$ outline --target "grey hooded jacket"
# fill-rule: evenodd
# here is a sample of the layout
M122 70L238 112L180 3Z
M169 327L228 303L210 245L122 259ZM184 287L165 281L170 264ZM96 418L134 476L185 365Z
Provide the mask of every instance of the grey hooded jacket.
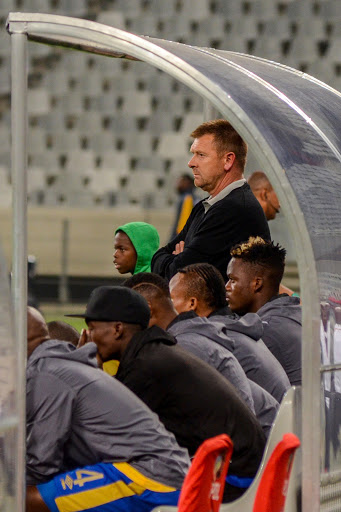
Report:
M218 340L221 336L218 331L215 325L210 322L205 318L200 317L191 311L180 314L167 328L167 331L171 333L176 339L179 346L195 355L199 358L215 368L236 388L242 398L253 412L255 412L250 384L243 370L237 360L230 351L226 350Z
M257 314L253 313L245 314L242 318L228 313L229 309L226 307L216 311L209 316L209 320L215 324L218 330L226 335L221 342L236 358L242 367L248 378L258 384L267 391L280 403L285 393L290 388L290 382L282 366L262 341L263 331L263 325L261 320Z
M280 363L284 369L289 379L291 385L301 385L301 373L302 319L300 301L298 297L293 297L286 294L281 294L273 298L260 308L257 312L263 323L264 331L262 338L268 348Z
M146 476L165 484L180 488L189 465L188 451L179 447L173 435L168 432L153 413L124 385L98 369L96 357L97 348L93 342L77 350L73 345L55 340L49 340L38 346L29 358L27 368L27 484L32 485L45 482L61 472L100 462L128 462Z
M279 405L273 397L257 384L247 378L239 363L229 350L224 347L222 342L226 337L222 331L217 329L216 325L211 322L206 318L199 317L194 312L190 311L179 315L166 329L176 338L179 345L184 349L189 351L215 368L236 387L243 399L247 402L250 408L250 402L253 402L253 409L259 421L266 436L268 435L271 427L276 415Z

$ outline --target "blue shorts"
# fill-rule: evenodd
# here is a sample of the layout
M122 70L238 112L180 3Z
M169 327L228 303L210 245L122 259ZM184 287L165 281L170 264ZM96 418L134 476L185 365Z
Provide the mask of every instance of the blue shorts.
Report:
M158 505L177 505L180 491L148 478L127 463L100 463L58 475L48 482L37 486L44 501L51 512L76 512L80 511L99 512L110 512L114 511L131 512L141 511L149 512Z

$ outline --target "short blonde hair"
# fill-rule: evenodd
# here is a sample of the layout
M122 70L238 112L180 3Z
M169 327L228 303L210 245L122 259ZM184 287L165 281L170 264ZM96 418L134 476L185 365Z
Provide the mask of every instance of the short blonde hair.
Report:
M190 135L191 137L198 138L211 133L214 137L214 141L218 154L229 152L233 152L240 167L243 170L245 166L246 162L248 148L246 143L228 121L223 119L217 119L200 124Z

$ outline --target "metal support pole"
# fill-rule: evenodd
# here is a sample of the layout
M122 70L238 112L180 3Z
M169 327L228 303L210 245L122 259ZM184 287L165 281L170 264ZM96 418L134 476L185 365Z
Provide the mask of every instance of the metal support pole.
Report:
M25 34L13 33L11 37L11 88L12 156L13 220L13 236L12 291L15 321L15 334L17 346L17 396L19 423L18 430L17 455L17 474L16 487L17 505L16 510L24 512L26 491L25 478L26 436L26 371L27 349L27 38Z

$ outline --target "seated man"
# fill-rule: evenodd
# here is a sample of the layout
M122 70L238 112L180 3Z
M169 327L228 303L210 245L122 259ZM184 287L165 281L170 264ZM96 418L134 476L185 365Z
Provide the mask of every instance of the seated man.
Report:
M115 267L121 275L128 273L135 274L139 272L151 272L151 261L154 254L159 249L159 235L155 227L150 224L143 222L131 222L117 228L115 232L113 261Z
M267 220L269 221L275 219L277 214L280 210L280 204L277 196L269 180L263 171L255 171L248 179L248 183L253 193L261 205Z
M51 321L47 323L49 338L60 340L72 343L76 347L78 346L80 335L76 328L69 324L65 322L59 321Z
M214 325L205 318L200 318L193 312L186 312L178 315L171 299L167 282L160 276L153 273L141 273L126 280L125 285L136 290L147 299L151 312L151 317L149 326L158 325L174 335L179 345L184 349L195 355L215 368L237 389L240 396L244 398L247 385L250 391L256 416L262 427L267 438L279 407L278 402L267 391L248 379L234 356L224 345L227 341L222 329L223 325ZM249 405L249 396L244 401Z
M255 382L266 390L280 403L285 393L290 388L290 383L284 369L262 341L263 329L262 322L257 314L249 313L241 318L232 314L227 306L225 284L219 272L211 265L203 263L190 265L181 270L172 279L170 283L170 292L175 307L179 312L191 310L201 317L209 317L209 321L222 323L224 327L223 331L226 336L221 341L226 348L231 351L239 362L248 378Z
M247 242L239 244L232 248L231 253L232 258L227 269L228 280L226 286L227 299L231 310L240 315L244 315L250 312L257 313L263 322L264 330L262 338L266 345L280 363L286 372L292 386L301 384L301 333L302 329L301 316L301 308L299 298L278 293L285 266L285 249L272 242L267 242L259 237L251 238Z
M265 442L265 437L257 420L240 398L234 387L213 368L176 345L176 340L162 329L156 326L146 329L150 319L150 312L147 301L136 291L124 287L114 286L103 286L95 289L90 296L84 317L88 325L90 338L97 344L99 354L104 361L114 358L120 361L116 378L138 395L158 416L167 429L174 433L180 445L187 448L192 456L202 442L208 438L223 433L229 434L234 444L233 459L230 465L229 474L231 478L236 476L240 479L238 485L227 485L224 499L230 501L241 495L254 476L261 460Z
M28 308L27 414L27 512L37 512L75 510L90 510L96 512L104 510L148 511L160 504L177 504L180 487L190 464L187 451L179 447L173 435L167 432L156 416L129 390L119 382L98 369L96 358L96 346L92 343L76 350L71 344L50 339L45 321L37 310Z

